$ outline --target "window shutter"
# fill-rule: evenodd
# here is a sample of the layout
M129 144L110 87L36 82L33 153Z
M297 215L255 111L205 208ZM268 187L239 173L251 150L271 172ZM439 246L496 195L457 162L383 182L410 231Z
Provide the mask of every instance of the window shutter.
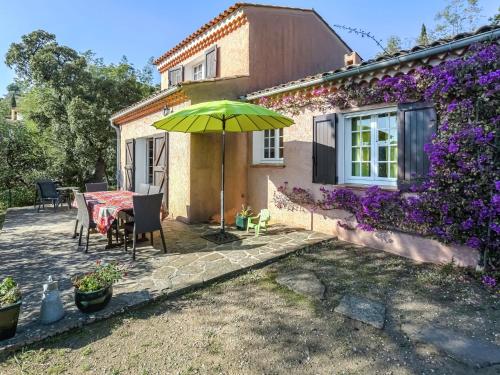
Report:
M217 75L217 46L215 45L209 49L205 52L205 65L206 71L205 78L215 78Z
M337 135L336 126L336 114L329 114L329 115L314 117L313 126L313 183L332 184L337 184L337 160L336 139Z
M125 147L125 189L129 191L135 191L135 139L126 140Z
M429 170L429 161L427 155L424 150L424 145L430 142L433 134L437 132L437 119L436 112L432 104L423 102L417 103L402 104L398 106L398 187L403 190L408 189L411 185L420 183L427 174Z

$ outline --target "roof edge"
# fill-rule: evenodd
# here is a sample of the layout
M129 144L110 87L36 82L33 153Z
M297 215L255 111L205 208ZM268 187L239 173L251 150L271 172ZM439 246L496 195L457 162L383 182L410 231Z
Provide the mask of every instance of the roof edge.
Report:
M296 90L313 86L341 78L345 78L391 66L419 59L468 46L474 43L481 42L488 40L494 40L500 38L500 28L496 28L485 32L468 36L463 38L409 53L402 56L396 56L364 65L358 65L346 70L338 72L325 72L320 76L306 81L302 80L294 81L248 94L242 98L246 100L254 100L259 98Z

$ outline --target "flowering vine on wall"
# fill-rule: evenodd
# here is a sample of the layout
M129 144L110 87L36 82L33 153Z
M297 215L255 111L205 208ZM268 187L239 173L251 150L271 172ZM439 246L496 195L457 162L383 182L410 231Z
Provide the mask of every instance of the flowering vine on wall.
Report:
M412 187L415 194L383 191L377 187L370 188L362 195L355 195L351 190L322 187L322 199L315 201L309 192L299 187L281 186L274 202L278 208L289 208L293 205L311 205L325 209L338 208L349 211L356 217L359 227L366 230L383 229L393 227L432 236L446 243L461 243L480 250L484 257L491 259L488 265L498 264L500 241L500 176L499 139L500 107L499 103L500 81L500 48L496 42L471 46L462 57L447 61L435 67L421 67L413 72L383 79L368 87L361 87L353 83L347 83L334 92L325 88L316 88L307 95L291 95L274 98L260 98L259 104L280 111L297 114L306 108L324 111L378 103L401 103L419 101L434 102L439 120L438 130L430 144L424 145L430 161L430 171L421 185Z

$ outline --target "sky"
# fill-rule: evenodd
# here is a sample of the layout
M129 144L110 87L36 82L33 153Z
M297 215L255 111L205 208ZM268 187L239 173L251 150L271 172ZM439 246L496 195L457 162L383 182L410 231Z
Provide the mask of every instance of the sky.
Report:
M137 69L145 66L149 58L161 55L235 2L227 0L216 1L188 0L181 1L153 0L0 0L0 95L5 94L5 88L14 78L14 72L5 65L4 57L11 43L20 41L21 36L37 29L43 29L56 35L58 42L81 52L91 50L106 63L118 62L124 54ZM372 33L379 39L385 40L391 35L397 35L406 43L419 34L422 22L430 29L435 24L434 15L447 4L447 0L422 0L418 1L402 0L270 0L258 1L252 2L314 9L330 24L342 24L363 29ZM345 41L365 59L372 57L380 50L373 41L342 30L336 30ZM479 0L484 13L481 24L487 23L488 17L494 14L500 4L497 0ZM155 81L159 82L159 74L155 74Z

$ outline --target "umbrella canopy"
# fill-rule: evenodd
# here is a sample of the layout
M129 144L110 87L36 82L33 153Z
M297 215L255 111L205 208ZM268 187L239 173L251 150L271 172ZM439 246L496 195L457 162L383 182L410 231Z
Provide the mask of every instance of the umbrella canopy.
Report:
M294 123L293 120L278 113L263 107L249 103L225 100L221 100L196 104L182 109L169 115L153 124L155 128L173 132L196 133L222 133L222 160L221 193L221 226L220 233L214 241L219 243L227 242L226 237L224 223L224 182L225 160L225 132L247 132L278 129L290 126Z
M182 109L169 115L153 124L156 128L168 131L196 133L212 132L246 132L266 130L283 128L293 124L293 120L261 106L243 102L223 100L196 104Z

